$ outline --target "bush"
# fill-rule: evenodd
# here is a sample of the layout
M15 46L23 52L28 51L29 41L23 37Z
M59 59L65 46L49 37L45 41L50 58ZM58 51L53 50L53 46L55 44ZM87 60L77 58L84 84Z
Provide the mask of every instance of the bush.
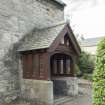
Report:
M93 105L105 105L105 39L103 39L98 46L96 57L96 65L95 70L93 74Z

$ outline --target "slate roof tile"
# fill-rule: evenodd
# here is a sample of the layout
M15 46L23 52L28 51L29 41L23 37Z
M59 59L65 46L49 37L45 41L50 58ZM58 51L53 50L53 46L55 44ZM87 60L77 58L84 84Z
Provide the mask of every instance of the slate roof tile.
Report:
M28 40L27 40L23 43L22 44L19 48L18 51L24 51L33 50L40 49L49 48L50 46L59 34L63 29L65 27L65 23L61 23L63 24L60 24L50 27L42 29L37 29L32 36L28 37Z

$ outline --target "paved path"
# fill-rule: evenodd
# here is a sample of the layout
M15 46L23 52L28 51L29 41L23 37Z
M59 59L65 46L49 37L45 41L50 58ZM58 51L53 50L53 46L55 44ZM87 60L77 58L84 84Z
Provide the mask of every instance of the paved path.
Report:
M88 86L83 86L81 87L80 85L79 91L80 89L80 94L78 96L74 97L69 101L59 105L92 105L92 86L90 85L86 85Z
M90 96L85 95L81 95L81 96L76 97L69 101L62 104L59 105L92 105L92 100Z

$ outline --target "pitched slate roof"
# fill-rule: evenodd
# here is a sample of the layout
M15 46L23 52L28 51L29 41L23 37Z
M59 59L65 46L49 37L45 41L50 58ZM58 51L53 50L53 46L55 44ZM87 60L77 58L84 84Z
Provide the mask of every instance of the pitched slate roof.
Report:
M97 37L95 38L91 38L85 39L81 41L81 46L97 46L97 45L101 40L103 37Z
M65 27L65 23L60 23L60 24L50 27L42 29L37 29L32 36L31 34L30 37L28 37L26 41L19 47L18 51L24 51L33 50L40 49L49 48L50 46L59 34L63 29Z

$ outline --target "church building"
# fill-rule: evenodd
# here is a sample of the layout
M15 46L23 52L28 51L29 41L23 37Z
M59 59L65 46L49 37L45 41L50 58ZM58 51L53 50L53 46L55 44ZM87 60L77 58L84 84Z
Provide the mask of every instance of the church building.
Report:
M12 101L17 98L35 101L39 101L41 103L45 105L53 105L55 96L74 96L78 94L78 81L75 75L75 65L77 64L79 55L81 51L78 43L69 24L64 21L64 10L65 4L59 0L12 0L14 1L8 0L8 3L6 3L7 0L0 3L5 5L0 8L4 8L0 12L0 16L1 26L0 30L1 34L0 51L0 96L4 99L0 99L0 103L1 101L7 102L8 99ZM4 27L3 23L4 21Z

